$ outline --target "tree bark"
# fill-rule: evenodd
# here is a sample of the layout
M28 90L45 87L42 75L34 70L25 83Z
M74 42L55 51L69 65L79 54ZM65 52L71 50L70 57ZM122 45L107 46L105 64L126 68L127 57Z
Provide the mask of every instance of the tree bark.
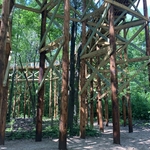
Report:
M99 76L97 76L97 93L98 91L97 100L98 101L97 104L98 118L99 124L99 128L101 132L104 132L103 120L102 105L102 99L100 98L101 96L101 80ZM100 62L100 61L99 57L97 58L98 60L98 66Z
M37 111L36 126L36 135L35 140L38 141L42 141L42 119L44 103L44 85L42 85L42 86L38 93L38 98ZM44 75L45 69L45 52L41 52L43 53L40 53L40 62L39 66L40 64L39 69L39 84L42 80ZM42 39L46 30L46 24L47 10L44 10L42 13L41 29L41 42L42 40ZM45 45L45 41L42 46L43 48ZM45 4L47 4L47 0L43 2L45 2Z
M73 127L73 123L74 111L75 95L75 87L74 83L75 79L75 59L74 55L75 49L76 33L77 27L77 23L73 22L72 21L71 36L71 45L70 60L70 81L69 83L70 87L69 100L68 115L68 127L70 134L71 135L72 135Z
M94 94L93 87L93 80L91 80L90 85L90 125L93 129L94 117L94 107L93 98ZM90 64L92 65L92 57L90 60ZM90 69L90 74L92 74L92 69Z
M7 104L8 86L8 82L6 86L7 87L3 87L4 74L7 66L9 54L10 54L10 46L7 42L7 45L6 43L8 28L9 15L13 6L13 1L8 0L4 0L2 6L2 17L0 27L0 71L1 69L0 76L0 145L4 145L5 131L6 122Z
M110 56L110 66L111 82L111 94L112 106L113 126L113 142L116 144L120 144L120 132L119 115L119 110L118 97L117 92L118 88L117 73L116 56L116 44L115 39L114 22L114 8L112 4L110 7L109 14L108 19L109 17L109 27L110 43L110 47L112 51L112 52Z
M80 138L83 138L84 140L85 136L85 130L86 132L85 128L86 130L85 124L86 126L86 107L85 103L86 95L86 91L85 91L81 94L81 98L80 102L81 100L80 109ZM84 86L85 82L85 59L82 59L80 63L80 84L81 90ZM83 22L82 23L82 48L83 50L85 43L86 45L86 21L85 21ZM83 13L86 7L86 0L84 0L83 3Z
M105 104L105 116L106 126L108 126L109 120L109 116L108 105L108 101L107 94L104 98Z
M64 35L65 37L63 49L62 62L62 89L61 106L60 118L59 129L59 149L64 150L68 149L67 148L67 127L68 109L68 82L69 64L69 30L70 12L70 7L69 0L65 0L64 3Z
M149 29L149 24L147 21L147 24L145 26L145 33L146 47L146 55L149 56L150 56L150 42ZM147 4L147 0L143 0L143 3L144 15L147 19L148 17L148 11ZM148 75L149 87L150 85L150 62L148 65Z

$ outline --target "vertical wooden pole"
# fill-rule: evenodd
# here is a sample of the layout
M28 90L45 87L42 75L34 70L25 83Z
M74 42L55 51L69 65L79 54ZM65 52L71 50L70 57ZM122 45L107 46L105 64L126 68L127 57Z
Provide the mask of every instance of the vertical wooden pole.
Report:
M85 91L81 94L80 111L80 138L83 138L84 140L85 136L85 130L86 126L85 128L86 120L86 111L85 113L86 109L85 102L86 95L86 91ZM80 63L81 67L80 68L80 84L81 90L84 86L85 82L85 61L83 58ZM85 43L86 45L86 21L83 21L82 24L82 48L83 50ZM83 0L83 13L86 7L86 0Z
M57 79L55 79L54 82L54 119L56 119L57 115L57 102L58 104L57 99Z
M36 125L36 134L35 141L42 141L42 114L43 110L44 96L44 85L42 85L42 86L38 93L38 99L37 110ZM39 69L39 82L40 84L42 80L44 75L45 63L45 52L41 52L43 53L40 53L40 62L39 66L40 64ZM41 42L42 40L42 39L45 33L46 29L46 24L47 10L44 10L42 13L41 30ZM47 0L43 0L43 3L44 1L46 5L47 4ZM45 45L45 41L42 46L43 48Z
M149 56L150 56L150 42L149 27L149 22L147 22L147 24L145 26L145 33L146 47L146 55ZM148 11L147 4L147 0L143 0L143 3L144 15L147 19L148 17ZM150 62L148 65L148 75L149 87L150 85Z
M110 56L110 67L111 83L111 94L112 106L113 126L113 142L116 144L120 144L120 132L119 115L119 109L118 98L117 91L118 87L117 74L116 55L116 44L115 39L114 22L114 7L115 6L111 5L109 11L109 17L108 15L109 23L109 27L110 43L110 47L112 51L111 55Z
M7 54L6 49L7 47L6 43L8 27L9 16L11 9L10 4L10 0L3 0L1 17L0 30L0 145L2 145L4 144L5 128L6 119L7 105L7 88L3 88L4 73L6 69L6 64L4 63L8 62L6 56L6 55L9 55L9 53ZM10 52L10 49L7 51ZM3 112L4 111L6 112Z
M5 87L3 87L3 92L4 92L2 105L2 109L1 116L2 114L1 120L2 118L1 122L2 121L0 124L0 133L1 137L2 137L0 141L0 145L3 144L4 146L5 140L5 134L6 122L7 108L8 93L8 80L7 83ZM10 43L6 43L6 46L5 59L6 57L5 62L5 71L8 63L8 58L10 53L11 47L10 48Z
M126 106L127 108L126 103L126 98L124 94L122 97L122 102L123 116L124 126L126 126ZM126 61L128 57L127 56L127 48L125 48L124 53L124 57ZM126 30L126 29L123 30L124 38L126 38L127 31ZM126 75L126 80L123 74L122 75L123 80L122 78L123 82L125 80L127 83L127 77ZM125 64L124 66L127 72L127 66L129 65Z
M94 117L94 107L93 98L94 94L93 87L93 80L91 80L90 85L90 125L93 129ZM91 66L93 64L92 59L91 57L90 62ZM92 69L90 69L90 74L92 74Z
M65 0L64 3L64 38L65 36L63 48L62 63L62 89L61 106L60 118L59 129L59 149L64 150L68 149L67 148L67 127L68 109L68 82L69 64L69 31L70 13L70 2L69 0Z
M128 113L128 117L129 129L129 133L132 133L133 132L132 119L132 111L130 97L130 88L128 85L127 90L127 94L126 95L127 99Z
M26 109L27 105L26 107L27 101L27 90L26 92L27 87L27 83L25 81L25 84L24 88L25 86L24 97L24 120L26 116Z
M77 26L77 22L74 22L73 20L71 27L71 41L70 56L70 79L69 83L70 87L69 98L68 116L68 128L71 136L73 132L74 111L75 99L75 48L76 40ZM74 8L76 11L77 7L77 0L75 0L73 1L74 5ZM74 14L74 18L76 18L76 14Z
M88 125L88 117L89 119L88 110L89 112L88 102L87 93L87 89L85 92L85 116L86 118L85 123L87 127ZM86 79L87 75L88 71L87 73L88 69L86 62L85 64L85 81Z
M104 131L103 120L102 105L102 99L100 98L101 96L101 80L99 76L97 76L97 93L98 91L97 100L98 101L97 104L98 114L99 128L102 133ZM98 62L96 63L100 64L100 58L99 57L97 58Z
M50 69L50 73L49 86L49 116L51 119L52 112L52 69ZM53 120L51 120L51 121L52 121Z
M126 125L126 98L123 94L122 99L122 107L123 119L123 123L125 127Z
M127 89L126 96L127 103L128 115L128 119L129 129L129 133L132 133L133 132L132 119L132 110L131 106L130 93L130 83L129 83L126 88ZM127 48L125 48L124 51L124 57L126 61L128 58ZM125 63L126 72L129 72L128 71L128 63ZM127 83L128 81L128 73L127 73L126 78ZM126 34L127 34L125 29L125 36L126 38ZM126 108L124 108L125 110L124 111L126 111ZM126 107L125 105L124 107ZM127 112L123 112L125 113ZM125 115L124 117L126 117Z
M109 117L108 104L108 99L107 94L104 98L105 104L105 116L106 126L108 126L109 121Z

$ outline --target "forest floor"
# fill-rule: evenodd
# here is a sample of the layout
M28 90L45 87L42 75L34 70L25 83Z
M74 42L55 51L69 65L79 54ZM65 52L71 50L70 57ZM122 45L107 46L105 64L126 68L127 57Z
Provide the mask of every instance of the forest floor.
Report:
M120 145L116 144L113 144L112 124L110 122L108 127L105 127L104 133L99 134L99 136L91 137L86 137L86 139L81 139L77 136L72 137L67 139L67 146L68 150L150 150L150 123L145 122L141 121L137 121L133 123L133 133L128 133L128 126L124 127L120 125L120 137L121 143ZM35 140L31 139L10 140L6 139L5 144L4 146L0 146L1 150L50 150L57 150L58 148L58 139L56 138L44 138L43 137L42 142L35 142ZM27 126L26 128L32 127L31 126L29 120L24 127ZM98 130L98 126L95 123L94 127Z

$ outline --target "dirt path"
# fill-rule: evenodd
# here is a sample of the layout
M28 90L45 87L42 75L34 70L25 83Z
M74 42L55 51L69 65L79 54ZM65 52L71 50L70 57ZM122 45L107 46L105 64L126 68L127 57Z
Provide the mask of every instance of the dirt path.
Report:
M113 144L112 131L112 126L110 125L109 127L105 127L105 132L100 135L100 137L89 137L85 139L81 139L78 137L69 138L68 141L68 150L150 150L150 129L149 125L148 127L141 128L143 127L138 127L134 128L134 132L132 133L128 133L128 127L121 127L121 145L117 145ZM33 140L23 140L7 141L5 142L5 146L1 146L1 150L3 149L12 150L54 150L58 149L58 139L43 139L43 141L41 142L36 142Z

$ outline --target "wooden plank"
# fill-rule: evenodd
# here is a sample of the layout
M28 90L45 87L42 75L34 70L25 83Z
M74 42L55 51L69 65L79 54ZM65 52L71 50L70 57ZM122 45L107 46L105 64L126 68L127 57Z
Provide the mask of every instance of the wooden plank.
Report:
M6 87L8 78L9 76L10 62L11 64L10 60L11 62L11 54L13 53L10 53L7 65L5 72L3 83L3 87Z
M115 30L121 30L127 28L129 28L141 25L144 23L146 23L145 20L137 20L139 21L134 21L126 23L122 25L120 25L115 27Z
M102 6L97 9L96 9L92 12L85 15L81 21L87 20L88 19L92 19L89 17L93 17L98 16L103 13L104 9L105 9L106 5L102 5Z
M147 21L149 21L146 17L135 11L122 4L117 2L113 0L103 0L106 2L118 7L123 10L125 10L129 13L130 13L138 18L143 19Z
M105 47L107 48L102 48L102 49L91 52L87 54L81 56L81 59L91 58L97 56L103 55L107 53L109 49L109 47Z
M54 2L55 1L51 1L45 5L44 4L44 8L43 6L40 11L42 12L43 11L49 7L50 5L51 9L55 7L57 5L58 1Z
M37 9L29 7L27 7L16 3L13 5L17 8L25 10L30 11L37 13L40 13L41 11Z
M118 64L130 63L143 61L150 60L150 56L144 56L142 57L132 58L125 60L118 60L117 63Z
M57 48L61 45L64 40L64 36L62 36L58 38L52 42L41 49L40 50L39 52L42 53L40 52L46 51L47 54L48 52Z

